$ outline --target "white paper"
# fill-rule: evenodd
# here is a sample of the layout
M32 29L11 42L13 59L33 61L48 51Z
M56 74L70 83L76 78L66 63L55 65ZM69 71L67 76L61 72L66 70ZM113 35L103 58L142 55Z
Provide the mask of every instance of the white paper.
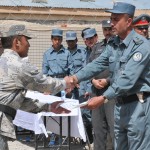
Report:
M27 91L26 95L24 96L32 99L38 99L40 102L45 103L49 103L50 104L57 101L64 101L60 98L62 97L59 97L50 95L46 95L42 93L35 91Z
M58 101L62 101L63 103L59 106L66 108L67 110L71 110L72 111L72 115L75 114L73 115L77 115L76 110L72 110L75 108L80 107L79 104L78 100L65 98L61 99L61 97L54 96L50 95L46 95L42 93L40 93L36 91L27 91L26 95L24 96L32 99L38 99L40 102L45 103L51 104L52 103Z

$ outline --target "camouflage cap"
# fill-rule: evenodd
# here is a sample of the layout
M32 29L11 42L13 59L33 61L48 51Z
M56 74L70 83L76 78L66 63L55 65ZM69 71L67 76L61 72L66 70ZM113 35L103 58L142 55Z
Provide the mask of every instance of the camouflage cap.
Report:
M107 12L117 14L125 14L134 15L135 10L135 6L134 5L123 2L115 2L113 6L113 9L108 10L104 11Z
M67 33L66 31L66 40L76 40L77 38L76 32L72 31L68 31Z
M133 26L146 26L147 25L148 27L150 20L150 16L147 14L142 14L133 19Z
M12 25L12 27L11 25L8 31L9 32L4 32L2 35L2 37L6 37L18 35L23 35L27 37L29 39L31 39L32 38L30 34L28 33L26 28L25 25Z
M102 27L105 28L111 28L111 21L109 20L103 20L102 23Z

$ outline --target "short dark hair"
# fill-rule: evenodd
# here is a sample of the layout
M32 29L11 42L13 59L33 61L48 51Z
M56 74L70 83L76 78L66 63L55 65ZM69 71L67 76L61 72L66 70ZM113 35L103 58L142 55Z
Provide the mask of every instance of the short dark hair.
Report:
M51 35L51 39L53 39L55 37L60 37L62 39L64 38L61 36L55 36Z
M88 29L90 29L90 27L86 28L81 31L81 37L84 38L84 31Z
M13 42L13 41L16 37L19 41L21 38L21 36L20 35L16 35L16 36L2 37L1 39L2 47L5 49L9 48L8 49L12 48Z

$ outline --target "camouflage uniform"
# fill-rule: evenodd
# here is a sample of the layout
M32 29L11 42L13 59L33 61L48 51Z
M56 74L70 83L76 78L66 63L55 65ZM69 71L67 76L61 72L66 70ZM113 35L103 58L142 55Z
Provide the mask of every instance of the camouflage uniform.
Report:
M26 58L21 58L16 52L10 49L5 49L0 59L0 104L6 105L11 107L15 109L20 109L31 112L47 111L48 107L48 104L44 104L39 102L38 100L34 100L27 98L25 98L25 94L27 89L43 92L46 91L50 91L54 93L56 93L59 91L64 90L65 86L65 81L63 80L59 80L48 77L39 72L37 68L29 63ZM0 112L0 135L4 135L4 136L16 139L15 131L14 127L12 123L12 118L6 114L2 112Z

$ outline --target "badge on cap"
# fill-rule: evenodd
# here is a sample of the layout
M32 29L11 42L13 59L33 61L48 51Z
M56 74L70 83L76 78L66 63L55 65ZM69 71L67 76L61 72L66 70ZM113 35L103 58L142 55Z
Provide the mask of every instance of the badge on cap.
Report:
M133 55L133 60L137 62L141 60L142 58L142 53L138 52Z
M107 20L108 25L110 22L110 20Z

